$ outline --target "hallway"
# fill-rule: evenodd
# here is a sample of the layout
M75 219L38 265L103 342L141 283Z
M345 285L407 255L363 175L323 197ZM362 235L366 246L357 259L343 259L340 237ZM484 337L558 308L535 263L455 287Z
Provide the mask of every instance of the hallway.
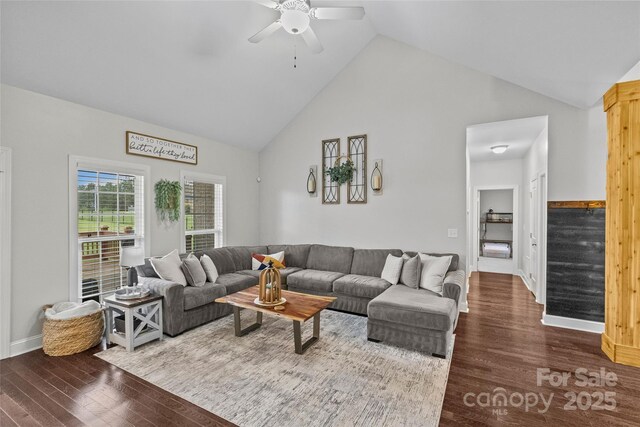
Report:
M495 425L499 424L532 425L640 425L640 412L636 409L640 398L640 369L612 363L600 349L600 335L560 328L546 327L541 324L542 305L536 304L532 295L518 276L489 273L472 273L468 297L470 313L461 314L456 332L456 340L440 425ZM579 387L575 373L577 368L585 368L590 372L598 372L603 368L617 375L617 385L606 387ZM570 373L566 386L553 387L545 380L541 386L537 386L537 368L549 368L551 372ZM499 406L485 405L481 395L493 397L497 387L502 387L516 405ZM603 392L613 392L617 407L614 411L593 409ZM538 404L525 409L525 403L518 407L521 395ZM549 400L552 392L553 396L548 411L544 411L543 399ZM566 393L576 392L577 402L571 402ZM566 405L574 410L564 409Z

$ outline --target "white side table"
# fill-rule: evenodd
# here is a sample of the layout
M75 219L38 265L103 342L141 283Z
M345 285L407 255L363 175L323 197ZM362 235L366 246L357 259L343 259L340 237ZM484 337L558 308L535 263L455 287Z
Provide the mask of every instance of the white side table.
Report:
M150 296L138 299L130 300L117 300L114 295L104 298L106 321L106 338L108 344L113 343L123 346L128 352L133 351L136 347L156 339L162 340L163 336L162 323L162 296ZM125 329L124 333L115 331L115 317L119 315L124 315L125 321ZM134 326L137 319L139 323L135 328Z

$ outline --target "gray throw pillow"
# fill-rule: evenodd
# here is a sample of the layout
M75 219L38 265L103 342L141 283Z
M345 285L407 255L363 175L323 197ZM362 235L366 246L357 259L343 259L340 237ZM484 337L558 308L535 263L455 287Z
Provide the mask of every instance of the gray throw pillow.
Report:
M412 258L405 254L403 254L404 262L400 278L400 283L411 288L418 289L420 284L421 275L422 267L422 263L418 254Z
M192 286L199 287L204 286L207 278L206 273L204 269L201 264L200 260L191 252L182 262L182 270L186 279L188 284Z

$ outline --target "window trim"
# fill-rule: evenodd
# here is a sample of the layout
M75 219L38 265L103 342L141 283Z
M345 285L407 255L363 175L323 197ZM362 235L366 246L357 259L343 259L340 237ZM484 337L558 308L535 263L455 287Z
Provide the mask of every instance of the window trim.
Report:
M185 179L189 179L212 184L219 184L223 186L222 197L222 236L223 246L226 246L227 242L227 181L226 176L194 172L186 170L180 170L180 182L183 189L181 197L180 234L180 253L186 253L186 229L185 206L185 202L184 183Z
M151 192L150 167L146 165L88 157L69 155L68 168L68 177L69 187L68 191L69 205L69 227L68 231L69 247L69 301L81 301L78 272L79 266L79 248L77 236L78 223L77 218L78 203L77 198L77 172L79 168L99 170L114 170L120 173L144 176L144 184L143 206L144 228L143 241L145 257L150 255L150 196Z

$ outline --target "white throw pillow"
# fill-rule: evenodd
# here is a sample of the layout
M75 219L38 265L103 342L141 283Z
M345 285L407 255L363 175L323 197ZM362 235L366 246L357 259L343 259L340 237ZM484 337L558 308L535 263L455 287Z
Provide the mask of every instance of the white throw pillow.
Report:
M452 256L432 256L421 253L419 254L422 264L422 270L420 282L420 288L429 290L442 296L443 290L443 283L444 279L452 260Z
M182 262L176 249L165 256L161 258L151 258L150 262L154 270L159 277L164 280L178 283L184 286L187 286L187 281L181 268Z
M281 251L274 254L259 254L265 257L270 257L280 262L281 264L284 260L285 252ZM260 270L263 263L252 256L252 270Z
M393 285L398 284L400 277L404 261L403 257L397 257L389 254L386 259L384 267L381 274L381 278L387 281Z
M203 254L200 259L201 265L205 271L208 282L215 283L219 275L216 267L211 258L207 254Z

